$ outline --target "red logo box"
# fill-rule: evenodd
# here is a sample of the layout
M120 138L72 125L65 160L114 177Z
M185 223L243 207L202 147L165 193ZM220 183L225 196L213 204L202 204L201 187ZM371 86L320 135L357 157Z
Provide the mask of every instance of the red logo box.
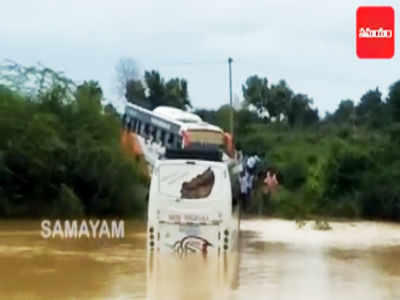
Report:
M389 6L362 6L357 9L356 16L356 53L359 58L383 58L388 59L394 57L394 47L395 43L394 34L395 34L394 27L394 9Z

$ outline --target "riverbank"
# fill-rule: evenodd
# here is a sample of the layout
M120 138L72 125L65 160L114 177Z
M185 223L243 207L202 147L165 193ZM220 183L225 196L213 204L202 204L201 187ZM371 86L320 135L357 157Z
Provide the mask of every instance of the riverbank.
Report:
M354 248L368 248L377 246L384 247L400 247L400 223L380 221L381 222L363 220L351 221L337 220L332 219L328 222L332 229L325 231L318 230L314 226L316 221L312 220L305 220L303 226L299 227L296 221L274 218L252 218L248 217L241 224L241 231L251 231L259 234L265 239L272 243L289 243L295 245L317 245L323 247Z

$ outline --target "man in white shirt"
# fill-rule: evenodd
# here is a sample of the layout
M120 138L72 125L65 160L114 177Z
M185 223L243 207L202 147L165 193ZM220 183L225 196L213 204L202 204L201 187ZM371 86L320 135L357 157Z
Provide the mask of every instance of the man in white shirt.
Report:
M254 174L256 167L257 163L260 162L260 157L259 159L258 155L251 155L247 160L247 167L248 171L252 174Z
M256 160L254 156L250 156L247 161L247 167L251 170L255 167L256 161Z

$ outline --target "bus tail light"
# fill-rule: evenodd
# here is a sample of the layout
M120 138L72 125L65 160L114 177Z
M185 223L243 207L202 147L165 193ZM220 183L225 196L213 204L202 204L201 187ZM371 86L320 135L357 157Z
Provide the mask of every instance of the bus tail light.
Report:
M227 154L232 158L234 157L234 152L233 137L228 133L224 133L224 143Z
M225 251L228 250L229 237L229 233L228 229L225 229L224 232L224 244L223 248Z
M186 131L182 131L183 143L184 148L190 145L190 136L188 132Z
M149 242L150 250L152 251L154 248L155 243L154 238L154 233L155 235L154 228L155 227L150 227L149 230Z

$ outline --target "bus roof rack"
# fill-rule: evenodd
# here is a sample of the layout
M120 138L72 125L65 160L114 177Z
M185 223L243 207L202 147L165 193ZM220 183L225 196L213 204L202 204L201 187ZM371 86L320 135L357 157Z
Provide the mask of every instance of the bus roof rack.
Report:
M222 162L222 151L221 151L217 149L194 149L188 148L190 149L182 149L178 150L174 149L166 149L165 158L168 159L191 159L202 160L211 161Z

